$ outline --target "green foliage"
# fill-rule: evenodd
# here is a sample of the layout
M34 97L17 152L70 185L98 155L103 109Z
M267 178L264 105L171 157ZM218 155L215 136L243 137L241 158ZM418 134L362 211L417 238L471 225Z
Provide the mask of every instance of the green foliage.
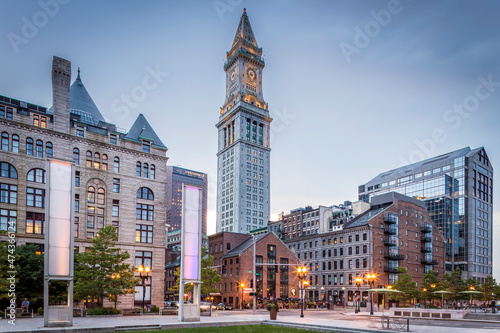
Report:
M84 313L86 316L90 316L90 315L94 316L103 315L115 315L120 314L120 310L109 307L98 307L96 308L90 308L84 311Z
M402 292L403 293L390 293L389 296L391 299L398 300L411 300L420 297L420 291L417 287L416 283L412 280L412 276L407 272L406 268L399 267L399 272L398 279L392 288Z
M268 311L271 311L272 308L276 308L277 313L279 310L279 305L275 302L271 302L269 303L268 303L266 308L267 308Z
M444 285L447 290L451 292L448 297L451 299L463 299L464 294L460 294L461 291L467 290L467 286L464 280L462 280L462 271L458 267L450 274L447 273L443 275L444 281Z
M20 272L19 265L19 256L12 245L8 242L2 241L0 244L0 258L3 260L0 260L0 301L1 299L0 307L8 306L8 301L11 297L8 296L9 292L10 281L6 279L10 278L8 271L15 271ZM17 288L19 281L18 275L16 275L15 283ZM0 235L4 235L8 232L4 231L0 231ZM9 245L12 247L9 250ZM13 267L11 265L12 263Z
M500 287L496 281L492 276L488 275L486 278L485 283L481 285L479 291L483 292L483 297L482 295L483 300L488 301L494 300L495 298L494 294L495 295L500 295Z
M152 305L150 309L150 312L153 313L159 313L159 307L155 305Z
M103 304L103 299L108 298L112 295L123 295L135 292L134 286L140 283L139 279L134 277L134 266L123 262L131 256L127 251L123 251L115 246L118 237L116 233L116 229L112 226L107 226L100 229L98 235L93 238L92 244L87 252L81 253L76 256L76 260L74 272L75 281L74 284L74 293L75 299L97 298L99 307ZM112 278L112 276L120 276L117 278Z
M4 317L5 314L4 311L0 310L0 319Z
M201 281L203 282L201 285L201 294L207 294L218 292L220 291L216 288L216 284L222 280L221 276L216 272L218 271L212 268L214 259L212 255L209 255L201 259ZM180 266L175 271L173 275L177 277L176 284L169 289L171 291L178 294L179 290L180 272ZM185 285L184 289L185 293L193 291L193 285L189 284ZM201 253L205 253L208 249L203 248Z
M37 311L38 315L39 315L43 316L44 314L44 308L42 307L38 307Z

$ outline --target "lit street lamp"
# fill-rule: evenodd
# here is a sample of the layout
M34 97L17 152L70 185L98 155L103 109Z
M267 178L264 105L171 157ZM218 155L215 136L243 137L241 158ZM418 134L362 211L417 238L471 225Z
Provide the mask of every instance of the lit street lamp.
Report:
M243 295L244 297L243 293L244 283L241 283L240 287L241 291L241 308L243 311Z
M363 280L359 277L356 277L355 282L357 286L358 291L357 296L357 304L355 304L355 313L361 312L360 311L360 285L362 281Z
M142 283L143 289L143 300L142 302L143 312L145 308L145 297L146 289L145 278L147 278L150 271L150 267L146 265L145 269L141 264L138 268L138 269Z
M301 309L300 317L303 318L304 316L303 311L304 307L305 287L308 283L306 279L307 268L305 266L301 267L300 266L297 268L297 272L299 279L299 290L302 290Z
M368 274L367 277L368 281L370 285L371 289L373 289L373 284L376 278L376 275L374 274ZM373 292L370 292L370 300L371 306L370 315L373 315Z

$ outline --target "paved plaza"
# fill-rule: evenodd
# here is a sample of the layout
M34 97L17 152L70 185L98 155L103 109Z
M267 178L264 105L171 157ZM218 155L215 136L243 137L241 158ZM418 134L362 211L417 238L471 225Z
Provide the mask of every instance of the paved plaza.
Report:
M211 317L202 316L200 322L192 323L185 323L177 321L177 316L164 316L152 315L117 317L74 317L74 327L68 328L43 328L43 318L21 318L16 320L16 326L10 325L6 319L0 320L0 333L9 332L73 332L77 333L90 332L108 332L132 330L140 328L147 329L213 326L248 325L260 324L269 321L269 313L265 310L258 310L255 314L250 310L241 311L236 310L232 311L214 311ZM383 332L382 330L369 327L368 315L364 312L357 314L350 311L308 310L304 312L304 318L299 318L300 310L281 310L278 314L278 320L272 324L292 325L297 328L303 324L303 328L337 328L337 331L342 331L341 328L353 332ZM418 319L410 321L410 331L418 333L441 333L500 332L500 322L461 320L427 320ZM383 313L375 313L380 317Z

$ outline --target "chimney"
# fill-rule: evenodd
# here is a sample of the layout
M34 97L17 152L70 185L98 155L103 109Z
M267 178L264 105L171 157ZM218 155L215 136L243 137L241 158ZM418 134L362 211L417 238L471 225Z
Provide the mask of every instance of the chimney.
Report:
M53 100L54 130L60 132L69 134L70 130L70 93L71 71L71 62L62 58L54 56L52 66L52 82Z

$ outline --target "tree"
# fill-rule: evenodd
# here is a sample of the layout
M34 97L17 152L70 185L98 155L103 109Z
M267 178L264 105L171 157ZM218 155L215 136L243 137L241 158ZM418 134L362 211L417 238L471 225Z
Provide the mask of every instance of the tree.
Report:
M19 255L16 253L15 248L12 244L7 241L0 241L0 303L1 309L5 309L9 304L12 297L8 295L11 294L10 287L11 283L14 282L17 287L19 280L17 273L13 280L11 278L11 271L21 272L18 263L19 259ZM7 231L0 231L0 235L7 235ZM11 246L9 249L9 244Z
M429 270L428 272L424 274L422 281L422 285L420 285L428 291L424 293L424 298L427 299L431 300L437 298L441 299L442 297L439 295L433 293L433 292L441 290L443 290L445 286L442 280L438 278L438 272L436 271Z
M140 283L139 279L134 277L134 266L123 262L131 256L127 251L123 251L115 246L118 237L116 233L116 229L112 226L107 226L100 229L98 235L94 237L88 251L77 255L76 260L74 274L75 279L74 288L74 294L76 299L97 298L98 306L102 306L104 298L108 298L112 295L123 295L135 292L134 287ZM119 276L119 278L113 278L111 277Z
M495 299L495 295L500 295L500 287L494 278L490 275L488 275L485 280L485 281L486 282L481 285L480 289L483 293L483 299L487 301L490 301Z
M17 262L22 269L19 275L19 281L16 287L19 301L26 297L30 302L30 307L35 308L43 306L44 262L44 254L36 251L39 249L32 244L27 245L21 245L16 248L16 253L20 256Z
M214 259L212 255L205 255L201 261L201 281L203 282L201 285L201 295L205 294L207 295L210 293L219 292L215 285L222 280L221 276L216 272L218 271L212 268L213 262ZM175 271L173 275L177 277L176 284L169 289L175 293L179 293L180 270L179 266ZM193 285L189 284L185 286L184 290L186 293L193 291ZM205 253L208 249L203 248L201 253Z
M444 279L444 285L448 291L452 292L449 297L453 299L463 299L465 294L460 294L460 292L467 290L467 286L462 278L462 270L458 267L450 274L446 273L443 277Z
M411 300L420 296L420 292L412 278L412 274L411 276L404 267L399 267L399 273L398 278L396 282L393 286L393 288L403 293L391 293L390 295L391 299L398 300Z

